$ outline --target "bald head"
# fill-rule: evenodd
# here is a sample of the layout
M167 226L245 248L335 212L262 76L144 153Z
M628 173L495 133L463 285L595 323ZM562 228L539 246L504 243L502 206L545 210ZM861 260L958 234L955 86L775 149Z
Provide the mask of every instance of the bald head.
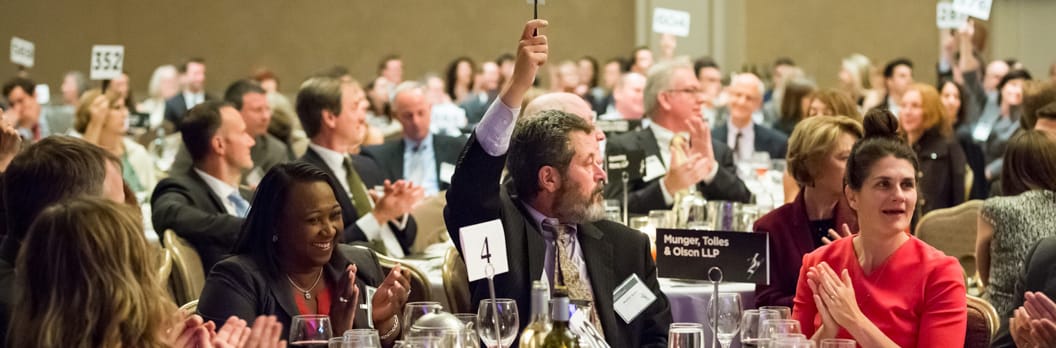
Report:
M589 104L581 97L575 94L562 92L544 94L532 100L523 110L522 117L534 117L547 110L556 110L572 114L580 117L593 127L595 114ZM595 136L599 142L605 140L604 134L595 127Z
M746 126L751 120L751 115L762 106L762 97L765 87L760 79L753 74L749 73L735 75L731 80L731 82L727 90L728 98L728 104L731 121L739 128Z

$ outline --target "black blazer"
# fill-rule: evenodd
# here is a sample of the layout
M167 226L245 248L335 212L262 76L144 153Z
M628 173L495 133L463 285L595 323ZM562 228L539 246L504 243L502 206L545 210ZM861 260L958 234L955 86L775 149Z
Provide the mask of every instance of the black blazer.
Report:
M965 201L965 177L967 162L964 152L956 139L946 137L933 130L926 132L912 147L917 154L920 168L918 189L922 195L918 201L919 206L923 206L920 217L934 209L945 208L955 206Z
M719 165L716 176L709 185L702 182L697 184L698 191L708 200L719 200L747 202L751 199L751 194L743 183L737 176L732 151L722 143L718 142L713 139L712 143L715 157ZM658 177L646 182L639 178L631 179L628 183L628 209L630 213L641 214L648 214L649 210L670 209L671 205L665 204L660 186L662 177ZM623 134L609 139L606 145L606 156L625 154L629 152L640 151L644 153L645 158L655 156L663 162L656 139L651 130L647 129ZM610 199L622 199L623 190L621 178L610 178L605 188L605 198Z
M204 269L208 270L225 255L231 251L237 241L244 219L228 214L221 197L217 197L202 178L192 168L183 174L167 178L158 183L151 197L152 225L162 241L165 229L173 229L177 235L187 240L198 252L202 260ZM241 192L243 197L250 200L246 192Z
M754 143L754 150L758 152L765 152L769 153L771 159L783 159L786 157L788 141L788 137L778 131L768 127L753 123ZM712 138L725 145L728 135L728 125L724 123L712 129Z
M401 138L387 141L382 144L363 148L363 154L375 160L384 171L385 178L392 181L404 179L404 155L406 144L405 138ZM432 134L432 147L436 165L434 169L437 179L438 190L446 190L450 185L440 175L440 168L443 162L453 165L457 162L459 154L465 143L465 138L455 137L439 134Z
M178 94L165 101L164 120L171 122L176 128L178 130L183 117L189 109L183 96L183 91L181 90ZM204 101L211 101L217 99L208 93L204 93Z
M660 290L647 236L617 223L603 220L598 222L579 224L577 234L594 293L595 307L608 342L613 347L666 347L668 327L672 320L668 299ZM545 249L544 240L520 202L512 198L499 181L505 162L505 156L493 157L485 152L474 136L470 138L457 167L447 197L448 204L444 211L446 225L456 247L460 248L460 227L501 218L506 239L509 271L494 277L496 296L514 299L520 308L529 308L531 283L543 273ZM628 325L614 311L613 292L617 285L635 273L658 298ZM488 297L488 287L485 280L470 282L471 299L475 311L481 299ZM530 321L530 311L523 310L518 313L522 330Z
M342 242L347 243L357 241L370 242L365 234L356 224L358 214L349 196L339 194L337 199L341 207L345 229ZM374 186L383 184L384 177L376 163L368 157L352 154L353 166L369 190ZM403 249L405 255L409 255L417 233L417 226L413 216L408 215L407 222L403 230L398 229L396 225L392 223L388 224L395 234ZM334 172L314 150L309 148L300 160L313 165L319 168L333 177L335 185L340 186Z
M275 315L283 325L281 339L287 339L293 316L300 314L288 278L272 265L262 265L252 255L238 254L220 261L209 274L199 300L197 311L206 321L213 320L219 329L230 316L234 315L249 322L259 315ZM324 266L324 278L332 292L335 288L339 277L345 276L344 271L349 264L357 265L356 282L360 290L359 295L359 304L366 304L366 286L377 287L381 284L385 276L375 253L367 249L337 243L335 251L341 253L331 258L330 263ZM356 328L369 328L369 317L364 309L358 309L353 325ZM331 301L337 301L337 296L332 296Z
M1048 237L1039 241L1028 255L1024 264L1024 270L1019 276L1015 284L1014 301L1013 309L1018 308L1024 304L1025 300L1024 293L1028 291L1035 292L1042 292L1051 299L1056 299L1056 237ZM1015 347L1009 331L1008 319L1014 315L1011 311L1007 313L1000 313L1001 323L1001 328L992 343L992 347Z

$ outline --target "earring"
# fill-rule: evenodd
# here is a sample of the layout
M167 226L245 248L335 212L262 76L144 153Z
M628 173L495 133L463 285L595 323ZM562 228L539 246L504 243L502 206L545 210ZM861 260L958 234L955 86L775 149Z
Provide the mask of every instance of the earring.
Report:
M272 241L273 243L277 242L278 238L277 234L273 234Z

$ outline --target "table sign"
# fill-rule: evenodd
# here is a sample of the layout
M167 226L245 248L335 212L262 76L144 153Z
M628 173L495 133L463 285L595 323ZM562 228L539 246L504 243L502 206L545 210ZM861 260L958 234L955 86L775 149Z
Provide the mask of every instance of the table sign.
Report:
M471 282L484 278L508 272L509 269L504 229L500 220L497 219L460 228L460 239L462 255L466 265L468 278Z
M709 280L709 268L718 267L722 271L723 282L745 282L765 285L769 283L769 236L765 233L756 233L698 230L668 229L656 229L656 260L659 277L699 280Z
M16 37L12 37L10 47L10 60L14 63L26 67L34 67L35 50L35 46L33 42Z
M670 34L681 37L685 37L689 35L690 21L690 12L656 7L653 12L653 32L660 34Z
M123 72L124 47L120 45L93 45L90 63L90 79L95 80L105 80L119 77Z
M937 27L940 29L957 29L964 25L967 19L968 15L962 12L955 10L952 4L947 2L939 2L937 5Z
M628 175L628 179L636 179L644 176L644 152L640 150L633 150L626 153L609 155L606 158L606 164L609 180L618 180L625 171Z
M969 16L984 20L988 20L990 15L993 1L991 0L953 0L953 9Z

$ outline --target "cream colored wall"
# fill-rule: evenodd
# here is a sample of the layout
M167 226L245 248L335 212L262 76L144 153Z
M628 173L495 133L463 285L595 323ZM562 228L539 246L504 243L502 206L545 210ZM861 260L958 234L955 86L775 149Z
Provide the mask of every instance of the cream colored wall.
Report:
M1002 59L1010 57L1017 57L1036 78L1047 78L1051 64L1056 63L1056 42L1052 39L1056 31L1056 1L1042 0L1006 0L998 2L993 11L992 36L991 46L992 58Z
M218 94L234 79L248 75L256 66L268 66L282 78L284 92L293 92L304 77L335 64L347 65L359 80L373 77L378 58L393 52L405 57L406 78L416 78L429 71L441 72L451 59L465 54L478 61L495 59L501 53L514 51L524 22L532 17L532 7L524 0L454 0L438 1L416 0L258 0L254 1L210 0L151 1L133 0L37 0L33 1L3 1L0 5L0 37L6 42L12 34L36 42L37 57L32 76L57 91L63 71L74 69L87 71L91 44L125 44L126 68L132 77L134 90L142 96L153 68L162 63L177 63L189 56L203 56L208 62L208 91ZM589 53L601 59L628 53L634 44L634 3L630 0L551 0L539 8L541 16L550 21L549 35L553 60L573 59ZM0 79L11 75L15 69L8 63L0 72Z

